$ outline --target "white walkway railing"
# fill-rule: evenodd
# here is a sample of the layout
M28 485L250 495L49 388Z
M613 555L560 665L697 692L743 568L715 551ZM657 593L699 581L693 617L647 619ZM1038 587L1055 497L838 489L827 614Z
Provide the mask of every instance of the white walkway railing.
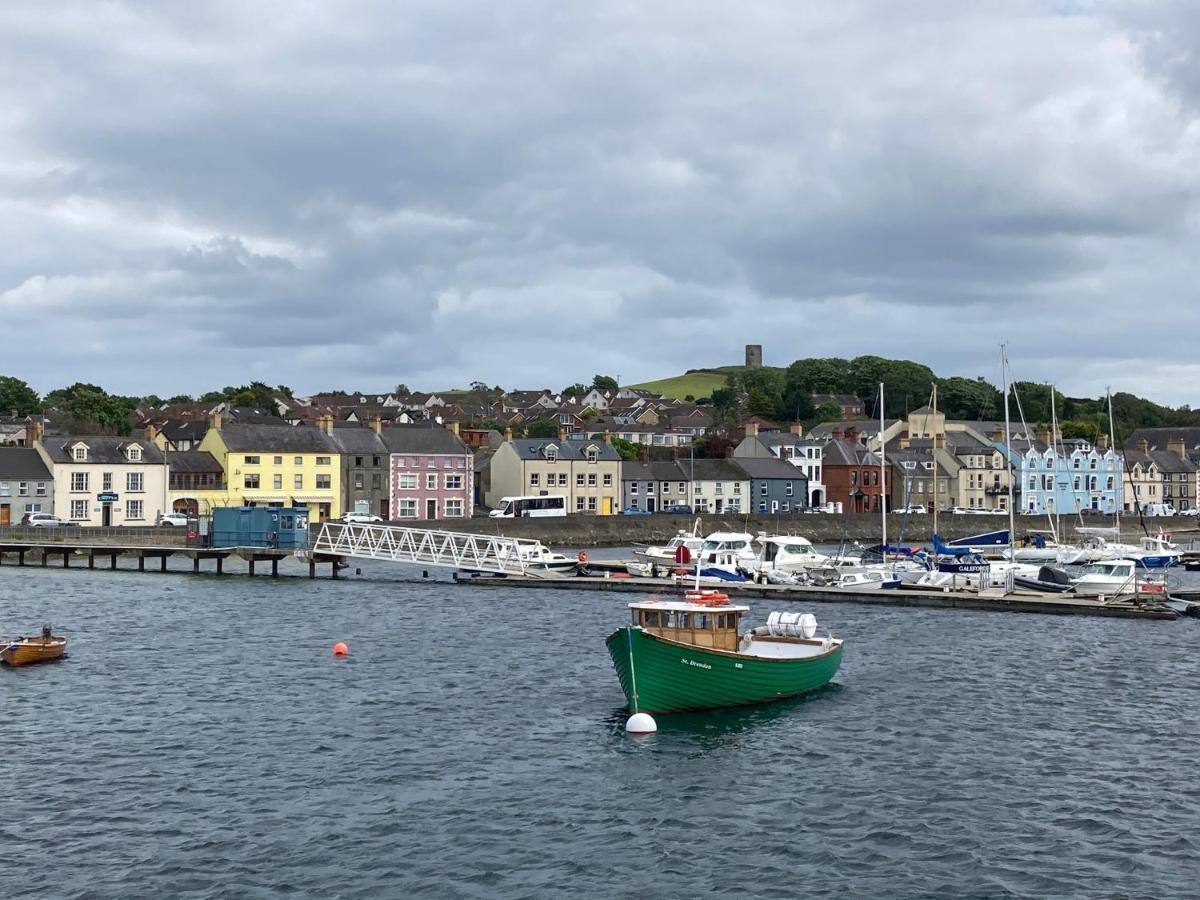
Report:
M525 559L538 547L538 541L375 524L347 524L327 522L323 524L311 551L315 553L333 554L357 558L435 566L441 566L503 574L526 575L541 574L526 567Z

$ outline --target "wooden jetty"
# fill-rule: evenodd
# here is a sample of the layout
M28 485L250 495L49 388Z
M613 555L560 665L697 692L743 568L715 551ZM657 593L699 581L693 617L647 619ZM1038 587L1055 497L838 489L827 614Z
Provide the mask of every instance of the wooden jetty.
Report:
M1066 597L1060 594L1004 594L997 590L977 592L942 589L855 591L838 588L741 583L723 583L719 589L733 598L759 598L798 602L847 603L894 607L946 609L1067 615L1083 615L1146 620L1171 620L1179 617L1175 610L1156 604L1143 604L1125 600L1102 600L1085 597ZM585 590L646 594L651 593L677 593L685 586L667 581L636 577L616 578L589 576L554 578L534 578L515 576L455 577L459 585L484 588Z
M279 578L279 561L296 553L290 550L255 547L197 547L179 544L167 545L118 544L62 541L52 542L0 541L0 565L4 564L6 556L15 557L18 568L34 564L32 559L40 559L40 566L47 567L52 559L60 559L63 568L70 568L72 559L86 560L86 569L97 569L97 559L110 570L116 570L118 557L131 557L137 559L137 571L147 571L147 560L157 560L159 572L168 573L168 559L175 555L192 560L192 574L202 574L201 561L211 560L215 562L214 575L226 574L223 562L232 557L246 561L250 577L256 575L256 563L270 562L272 577ZM337 578L339 568L345 564L340 556L302 551L300 555L308 564L308 578L316 578L318 564L330 564L331 577ZM32 556L31 562L27 563L27 556Z

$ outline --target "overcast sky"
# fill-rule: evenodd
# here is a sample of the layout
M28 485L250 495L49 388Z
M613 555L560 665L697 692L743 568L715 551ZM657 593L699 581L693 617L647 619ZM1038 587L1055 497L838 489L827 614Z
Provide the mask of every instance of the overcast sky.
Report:
M628 383L741 360L745 342L763 343L769 365L801 357L876 354L924 361L940 373L999 378L997 343L1007 339L1016 377L1057 383L1068 395L1097 396L1109 385L1173 404L1200 404L1200 229L1199 4L1128 2L706 2L541 3L407 0L400 4L267 2L133 3L2 3L0 10L0 308L5 328L0 372L25 378L42 391L83 379L124 394L196 392L253 379L315 389L447 388L478 379L511 387L558 387L601 371Z

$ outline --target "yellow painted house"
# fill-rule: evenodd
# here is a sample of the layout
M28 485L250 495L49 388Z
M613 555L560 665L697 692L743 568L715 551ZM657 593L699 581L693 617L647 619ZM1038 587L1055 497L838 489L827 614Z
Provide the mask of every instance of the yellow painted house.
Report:
M322 426L289 425L222 424L219 416L213 416L208 432L200 443L200 450L210 453L221 465L225 476L225 506L257 505L262 506L307 507L311 521L323 521L342 513L340 449L332 437L332 418L322 419Z

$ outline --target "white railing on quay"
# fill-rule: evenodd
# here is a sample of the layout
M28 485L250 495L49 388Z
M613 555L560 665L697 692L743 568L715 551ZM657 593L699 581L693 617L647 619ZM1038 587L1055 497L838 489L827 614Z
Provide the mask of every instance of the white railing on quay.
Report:
M490 573L520 575L539 574L527 567L526 561L540 543L532 540L375 524L350 524L327 522L322 525L311 551L315 554L328 554L393 562L445 567Z

